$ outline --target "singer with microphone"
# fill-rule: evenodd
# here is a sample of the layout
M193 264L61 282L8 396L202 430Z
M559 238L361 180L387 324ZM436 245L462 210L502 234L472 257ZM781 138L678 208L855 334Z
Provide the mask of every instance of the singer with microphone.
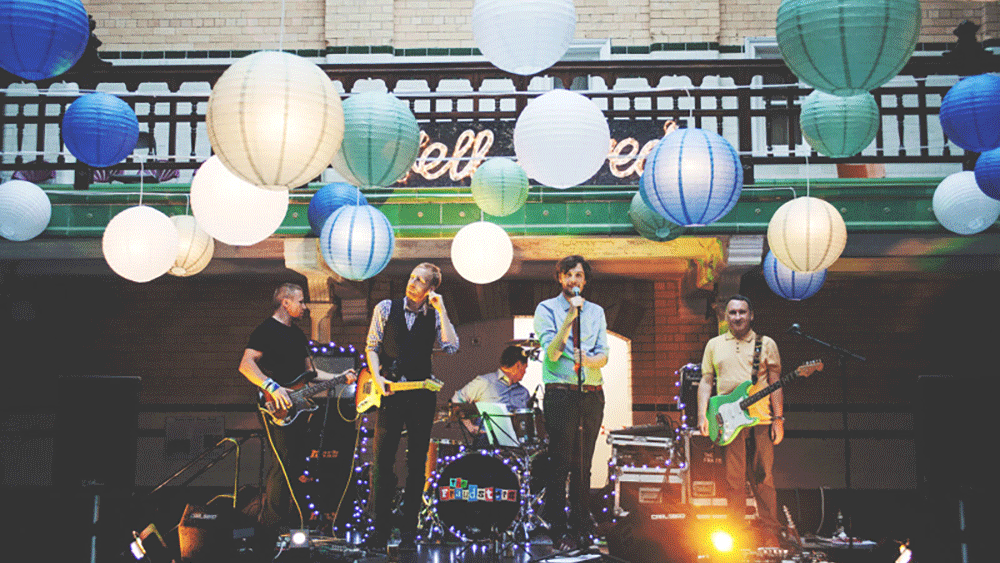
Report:
M478 376L453 394L452 403L472 403L481 402L502 403L512 412L526 409L534 398L521 383L527 369L528 355L523 347L516 345L509 345L503 351L500 358L500 367L496 371ZM469 433L476 437L472 446L483 450L489 445L480 420L474 421L464 417L462 421Z
M603 308L580 295L591 277L591 266L581 255L571 255L557 262L556 278L562 288L560 294L538 304L534 316L534 330L542 347L545 426L548 435L551 470L546 481L546 498L544 518L550 525L549 533L556 548L562 551L588 546L596 526L589 508L590 473L591 461L602 422L605 402L601 370L608 362L607 324ZM570 477L570 517L567 521L565 485Z

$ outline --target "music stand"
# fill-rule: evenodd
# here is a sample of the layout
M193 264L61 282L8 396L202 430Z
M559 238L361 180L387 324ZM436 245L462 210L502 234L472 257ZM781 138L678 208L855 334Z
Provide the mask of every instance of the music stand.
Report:
M484 425L491 445L510 447L520 447L519 442L511 420L511 415L505 404L500 403L478 402L475 404L484 421Z

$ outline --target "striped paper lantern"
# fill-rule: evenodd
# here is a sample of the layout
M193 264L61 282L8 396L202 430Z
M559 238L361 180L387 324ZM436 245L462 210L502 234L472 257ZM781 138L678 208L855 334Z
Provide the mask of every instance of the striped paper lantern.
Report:
M204 270L210 262L214 253L214 239L198 225L194 216L188 215L180 215L170 217L178 231L179 239L177 254L173 265L167 273L177 277L189 277L197 274Z
M867 92L853 96L843 97L831 95L817 90L808 95L803 102L800 120L802 133L812 148L820 154L833 158L846 158L857 154L866 148L874 139L878 131L880 119L879 108L874 97Z
M883 85L897 75L910 58L915 48L921 28L921 6L919 0L783 0L778 8L776 20L776 37L781 54L786 63L799 79L816 89L835 95L850 96L868 92Z
M846 244L847 233L844 221L837 209L824 200L812 197L800 197L784 203L773 215L768 226L767 237L769 246L777 260L795 272L811 273L826 269L838 259Z
M57 76L69 70L83 55L90 36L89 23L86 10L80 0L0 0L0 68L27 80L35 81Z
M819 291L826 279L827 269L811 273L796 272L783 264L776 259L773 253L769 251L763 261L763 273L767 284L775 294L788 300L797 301L807 299Z
M703 226L721 219L736 205L743 187L743 170L737 152L726 139L711 131L695 128L676 130L662 138L647 158L640 182L640 193L645 204L668 220L682 226Z
M663 242L677 239L686 229L669 221L654 211L643 201L641 194L637 192L632 199L628 213L630 219L635 229L642 237L652 241Z
M980 190L992 199L1000 200L1000 148L982 153L978 158L975 165L974 173L976 182Z
M471 189L473 197L477 204L485 213L495 216L508 216L520 209L526 202L529 186L529 182L526 174L520 165L507 158L491 158L478 167L473 175L471 182Z
M310 200L308 208L308 219L312 232L319 237L327 218L340 207L344 205L367 205L368 201L358 188L346 183L337 182L328 184L317 191Z
M477 46L489 62L507 72L523 75L532 75L552 66L565 54L573 38L577 19L573 0L475 0L471 15L473 36Z
M394 231L388 219L381 211L369 205L344 205L337 210L327 219L320 236L321 253L325 261L334 272L350 280L361 281L375 276L385 268L392 257L395 241Z
M977 185L974 172L964 171L949 175L935 189L932 199L932 207L938 222L948 230L961 235L977 234L992 226L1000 216L1000 201L987 196Z
M67 108L62 121L61 134L67 149L79 160L93 167L100 168L112 166L121 162L134 151L138 139L139 129L137 117L134 111L126 102L115 96L104 93L92 93L80 97Z
M51 203L47 195L38 185L22 180L11 180L0 185L0 236L10 241L21 242L35 238L45 230L51 220Z
M993 74L983 74L962 79L948 91L942 101L939 115L942 128L949 140L965 150L977 152L984 152L1000 147L1000 80L1000 76Z
M389 186L405 175L414 162L419 150L419 126L407 103L388 93L376 92L366 92L350 96L343 104L344 120L344 138L340 149L333 158L333 166L343 177L362 187Z

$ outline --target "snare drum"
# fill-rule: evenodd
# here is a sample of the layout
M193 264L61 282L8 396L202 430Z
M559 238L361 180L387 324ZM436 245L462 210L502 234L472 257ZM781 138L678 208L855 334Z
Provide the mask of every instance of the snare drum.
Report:
M489 538L492 532L499 534L511 527L520 511L521 500L518 462L502 454L490 455L479 451L462 456L448 464L441 472L435 484L435 505L439 519L458 538L464 540Z

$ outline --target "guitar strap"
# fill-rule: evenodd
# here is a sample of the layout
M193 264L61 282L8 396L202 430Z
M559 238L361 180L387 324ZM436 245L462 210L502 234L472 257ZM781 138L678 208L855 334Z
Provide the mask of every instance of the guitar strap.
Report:
M751 375L751 380L752 384L756 384L758 379L758 374L760 363L760 358L762 347L762 335L756 334Z

